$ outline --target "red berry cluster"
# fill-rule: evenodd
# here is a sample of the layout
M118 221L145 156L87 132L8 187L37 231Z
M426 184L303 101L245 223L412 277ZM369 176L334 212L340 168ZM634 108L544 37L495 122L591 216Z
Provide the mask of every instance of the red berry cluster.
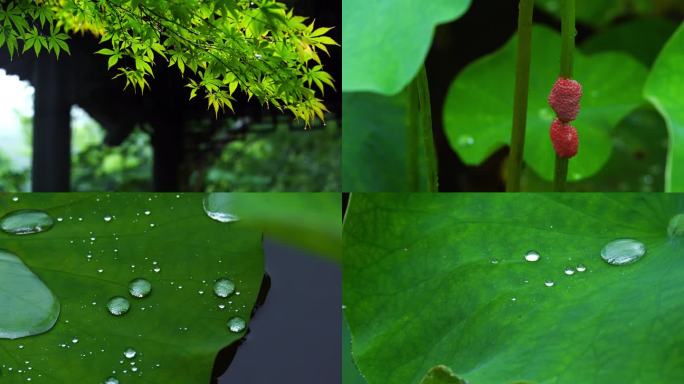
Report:
M580 99L582 95L582 89L580 84L575 80L563 78L558 78L554 85L548 98L548 102L555 112L557 117L552 123L550 130L550 136L555 151L560 158L569 158L574 156L577 152L579 143L577 131L569 123L576 118L580 107Z

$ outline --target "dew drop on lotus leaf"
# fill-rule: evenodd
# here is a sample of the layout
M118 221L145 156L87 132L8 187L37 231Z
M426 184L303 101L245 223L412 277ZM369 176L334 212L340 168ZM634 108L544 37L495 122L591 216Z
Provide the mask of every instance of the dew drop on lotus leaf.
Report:
M555 283L554 282L550 280L546 280L544 283L545 286L547 287L551 287L555 285Z
M107 308L110 314L116 316L120 316L125 314L129 311L130 307L129 301L125 298L120 296L112 297L107 304Z
M582 264L578 264L580 265L577 265L576 270L578 272L585 272L587 268L586 267L586 266Z
M574 269L570 267L566 267L564 270L564 273L569 276L573 275L575 273L575 269Z
M49 230L54 224L53 218L45 212L37 210L18 210L9 213L0 220L0 227L4 232L17 235L33 234Z
M119 384L119 380L113 377L110 377L105 380L104 384Z
M129 283L129 293L133 296L139 298L143 298L149 295L151 291L152 287L151 283L147 280L143 278L136 278Z
M641 258L646 252L646 248L644 244L634 239L617 239L606 244L601 251L601 256L603 260L612 265L623 265L635 262Z
M137 355L137 351L135 349L128 347L124 352L124 356L128 359L133 359Z
M212 219L223 223L234 222L241 219L235 214L233 196L228 193L212 193L203 198L203 208L208 217Z
M231 332L236 333L242 332L245 328L246 325L245 320L239 317L234 317L230 319L229 319L227 323L228 327Z
M214 291L215 295L219 297L224 298L228 297L234 293L235 289L235 284L229 279L225 278L221 278L216 281L214 285Z
M526 253L524 257L526 261L531 262L535 262L539 260L540 258L540 254L536 251L531 250Z

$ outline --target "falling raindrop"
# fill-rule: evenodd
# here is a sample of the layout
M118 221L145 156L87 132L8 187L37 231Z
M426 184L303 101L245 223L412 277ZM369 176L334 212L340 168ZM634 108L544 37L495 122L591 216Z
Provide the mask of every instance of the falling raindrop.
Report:
M130 304L127 299L119 296L111 298L107 304L107 308L111 315L120 316L126 314L130 308Z
M43 232L48 230L53 226L54 221L50 215L45 212L36 210L18 210L9 213L0 220L0 227L4 232L17 235L22 235Z
M224 298L228 297L234 293L235 289L235 284L230 280L226 278L221 278L216 281L214 285L214 293L219 297Z
M204 198L203 203L203 208L205 212L211 219L224 223L237 221L240 219L234 212L234 207L233 196L229 193L211 193Z
M540 259L540 255L537 251L531 250L526 253L524 257L526 261L531 262L536 262Z
M230 319L229 319L227 323L228 327L229 328L231 332L236 333L242 332L245 328L246 324L245 322L242 318L238 317L234 317Z
M133 296L139 298L144 298L150 294L152 288L151 284L148 280L141 278L136 278L129 283L129 293Z
M634 239L617 239L606 244L601 251L601 256L603 260L612 265L623 265L635 262L641 258L646 252L646 248L644 244Z

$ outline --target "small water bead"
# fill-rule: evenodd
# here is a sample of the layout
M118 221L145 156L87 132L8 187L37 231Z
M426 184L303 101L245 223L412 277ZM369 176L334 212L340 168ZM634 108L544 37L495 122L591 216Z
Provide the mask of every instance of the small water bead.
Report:
M45 212L36 210L18 210L9 213L0 220L0 229L7 233L18 235L32 234L47 231L55 224L53 218Z
M671 218L669 222L668 229L668 235L672 238L677 237L681 237L684 233L684 214L678 214Z
M646 248L644 244L634 239L617 239L606 244L601 251L601 256L603 260L612 265L625 265L638 261L646 252Z
M579 264L576 268L577 272L585 272L587 268L583 264Z
M152 213L148 210L146 210L145 212L144 210L144 215L148 216Z
M119 384L119 380L113 377L110 377L105 380L104 384Z
M105 222L111 222L112 218L112 216L105 216L104 219Z
M238 317L234 317L230 319L229 319L227 323L229 330L234 333L237 333L241 332L245 329L246 325L245 321L242 318Z
M214 285L214 293L219 297L224 298L228 297L234 293L235 289L235 284L230 280L226 278L221 278L216 281Z
M499 260L495 258L494 258L490 260L490 263L493 264L498 264L499 262Z
M124 356L128 359L133 359L137 355L137 351L135 349L128 347L124 352Z
M79 339L75 337L71 340L73 344L77 344L79 341Z
M229 193L211 193L203 199L203 208L208 217L214 220L224 223L239 221L241 219L234 212L234 207L233 196Z
M574 274L576 270L570 267L566 267L564 270L564 274L570 276Z
M547 287L551 287L555 285L555 283L554 282L550 280L546 280L544 283L545 286Z
M107 308L110 313L115 316L120 316L126 314L130 308L130 304L127 299L119 296L111 298L107 304Z
M17 202L19 201L19 197L18 196L14 196L13 198L12 196L12 200L13 202Z
M536 251L528 251L525 255L524 257L526 261L531 262L537 262L540 258L540 254Z
M151 284L148 280L141 278L136 278L129 283L129 293L133 296L139 298L144 298L150 294L152 288Z

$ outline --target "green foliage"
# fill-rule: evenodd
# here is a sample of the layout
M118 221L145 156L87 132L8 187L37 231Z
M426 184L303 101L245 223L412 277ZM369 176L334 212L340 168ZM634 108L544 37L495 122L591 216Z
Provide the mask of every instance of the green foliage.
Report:
M343 28L343 91L348 92L375 92L390 96L401 91L416 75L421 67L430 47L435 26L459 18L469 7L472 0L379 0L375 1L359 0L344 0L342 4Z
M29 181L30 175L27 170L19 170L13 169L12 162L4 153L0 152L0 191L14 192L23 190Z
M112 147L103 145L101 139L76 148L72 156L72 190L77 191L143 191L151 189L152 159L152 149L149 142L149 134L139 129L135 129L121 145ZM99 130L99 127L92 127Z
M684 10L684 4L679 0L602 0L598 1L594 0L576 0L576 18L580 22L596 26L603 26L618 18L636 15L662 13L664 14L671 10ZM536 4L543 9L559 17L562 5L562 0L536 0Z
M515 62L516 37L494 54L479 59L468 66L452 83L444 108L444 124L447 136L452 147L466 164L473 165L479 164L509 142L512 117L512 105L514 74L510 69L510 63ZM609 52L588 56L575 52L575 78L582 84L584 92L579 116L573 125L578 129L580 140L579 154L570 161L568 176L569 181L577 181L596 174L609 158L611 149L610 136L616 125L634 109L642 103L641 89L647 74L646 69L634 59L622 53ZM555 155L548 137L548 131L554 115L547 102L547 96L558 74L558 60L561 40L557 33L545 27L535 26L533 30L533 44L524 161L543 178L549 180L553 177Z
M621 192L635 191L644 192L662 192L664 188L664 175L668 143L668 135L666 123L657 111L648 105L634 111L620 122L611 137L612 151L609 159L597 174L582 180L566 184L566 191L574 192L608 191ZM552 191L552 182L542 179L528 168L523 174L522 187L523 191Z
M260 232L239 222L226 224L211 220L202 210L202 195L148 194L24 194L15 203L8 194L0 197L0 212L27 208L44 210L54 217L64 218L47 232L20 236L0 233L3 248L17 255L61 301L61 314L55 327L45 334L14 340L0 339L0 380L12 383L22 382L45 383L102 382L109 376L116 376L121 382L140 380L150 383L187 382L209 382L216 353L244 336L245 332L231 333L226 324L230 317L239 316L248 321L259 291L264 271ZM222 276L233 279L239 292L228 299L218 299L212 292L213 282ZM134 299L128 292L128 283L139 276L152 282L152 292L148 298ZM132 306L125 316L115 317L107 312L106 303L113 296L127 296ZM130 346L139 354L132 360L125 359L123 353ZM136 362L137 371L131 371L130 361ZM64 364L69 359L78 360L79 364ZM103 219L108 215L114 217L109 223ZM221 302L227 306L222 310L218 306ZM0 276L0 281L5 281L8 276ZM118 362L124 359L125 367Z
M337 261L341 259L342 247L341 243L342 205L340 193L288 193L212 193L214 205L223 208L239 217L245 225L254 227L268 235L287 243L292 244Z
M6 45L11 55L31 49L38 55L43 49L58 56L63 51L69 52L67 33L88 32L101 37L101 43L107 45L95 53L107 56L109 68L116 67L116 77L125 77L127 87L143 91L149 87L148 79L154 75L154 66L159 58L176 67L187 80L191 98L202 95L216 115L220 110L233 109L234 93L239 88L250 98L256 97L262 104L289 111L297 118L308 124L316 117L323 119L327 109L312 87L313 82L322 96L325 86L333 87L333 78L322 69L320 53L329 54L328 47L338 44L326 34L331 28L316 27L304 17L297 16L282 3L275 0L185 0L181 1L163 0L43 0L14 0L0 6L0 47Z
M681 95L684 88L684 24L683 22L667 43L659 55L648 78L644 90L644 95L658 110L666 120L669 132L670 140L665 176L665 192L680 192L684 191L684 140L684 100Z
M408 168L408 155L413 151L420 153L417 172L415 176L419 190L425 190L428 185L428 172L427 155L424 151L422 136L417 140L410 140L407 134L410 116L409 105L410 96L408 89L394 96L386 96L370 93L343 93L344 114L343 125L344 136L343 155L343 190L368 192L411 191L411 172Z
M197 164L191 164L196 171L191 177L189 182L191 186L211 191L242 191L246 192L269 191L340 191L341 130L336 120L329 120L326 126L305 132L292 131L287 124L279 124L274 132L249 132L244 138L231 141L223 148L218 156L202 169L198 169Z
M369 384L417 384L434 366L445 365L461 378L472 384L531 383L681 383L684 379L684 318L683 313L684 237L667 235L670 219L683 211L684 197L671 194L526 194L353 194L344 224L343 300L353 339L352 348L356 363ZM599 255L605 244L618 238L633 238L645 243L647 254L633 265L609 266ZM541 253L538 262L526 262L522 256L531 249ZM587 271L566 275L564 268L585 264ZM548 279L556 284L550 288L544 284Z
M591 54L606 51L620 51L629 54L646 66L650 67L664 44L676 29L677 25L667 20L655 18L646 18L628 21L605 29L593 35L581 44L581 51Z

